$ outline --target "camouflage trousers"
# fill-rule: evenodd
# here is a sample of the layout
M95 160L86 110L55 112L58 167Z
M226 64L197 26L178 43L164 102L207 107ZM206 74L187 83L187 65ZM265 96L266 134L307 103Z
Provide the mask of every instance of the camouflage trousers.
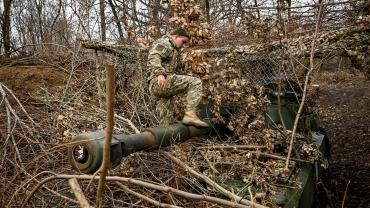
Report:
M196 108L200 102L202 94L202 81L198 78L190 76L182 75L168 75L166 78L166 83L164 89L159 89L157 78L152 79L149 86L149 90L151 94L157 98L156 112L159 116L160 125L166 125L170 124L174 122L174 101L173 97L176 95L181 94L186 92L186 111L188 111Z

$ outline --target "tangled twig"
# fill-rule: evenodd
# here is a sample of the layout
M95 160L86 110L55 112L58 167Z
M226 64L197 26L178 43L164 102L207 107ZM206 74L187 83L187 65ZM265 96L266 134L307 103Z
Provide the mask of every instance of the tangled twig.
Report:
M238 196L227 190L211 179L203 174L200 173L188 166L177 158L175 157L171 154L167 152L161 152L164 154L174 162L196 177L200 179L201 179L224 195L228 197L232 200L239 203L246 205L250 205L253 203L252 202L248 200ZM266 208L265 206L257 204L255 204L253 205L257 208Z
M218 204L232 207L243 208L249 207L244 205L232 202L218 198L205 195L194 194L170 187L162 185L158 185L140 180L129 178L114 176L107 176L106 179L108 181L119 181L133 184L165 192L166 193L171 193L187 198L195 200L202 200L207 201ZM74 178L82 180L98 180L98 178L92 176L86 175L71 175L59 174L54 176L49 177L43 180L39 183L37 185L30 193L24 201L22 207L26 206L30 199L39 188L46 183L58 179L69 179ZM260 206L263 207L265 206Z

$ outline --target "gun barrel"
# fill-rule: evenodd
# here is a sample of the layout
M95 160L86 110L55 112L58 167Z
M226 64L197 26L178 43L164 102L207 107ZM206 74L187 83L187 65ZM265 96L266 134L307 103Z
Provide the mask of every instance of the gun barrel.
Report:
M158 127L146 129L141 133L128 135L121 134L113 135L111 146L111 152L110 167L113 168L120 164L121 159L135 152L143 150L157 149L161 147L169 146L175 143L182 142L196 136L204 135L210 132L212 128L197 128L193 126L186 126L181 123L177 123L172 125L164 127ZM92 173L98 170L102 163L105 132L103 131L98 131L96 132L85 133L75 136L72 140L73 144L69 148L68 152L70 164L76 169L84 173Z

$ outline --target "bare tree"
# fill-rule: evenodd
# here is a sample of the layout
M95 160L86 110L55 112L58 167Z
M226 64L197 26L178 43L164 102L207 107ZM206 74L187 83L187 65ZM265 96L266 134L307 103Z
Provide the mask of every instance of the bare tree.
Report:
M244 10L242 4L242 0L236 0L237 5L237 9L240 16L242 20L245 18Z
M100 21L101 29L101 39L102 41L106 41L106 26L105 9L105 0L99 0L100 14L100 19L101 23Z
M44 36L43 25L43 14L44 2L45 4L44 0L39 0L39 2L36 0L34 0L34 4L36 5L37 15L38 31L40 36L40 40L41 42L45 42Z
M59 0L59 5L58 5L56 14L53 20L52 19L52 23L50 27L50 40L54 39L53 38L53 35L54 27L61 13L62 7L62 0Z
M204 15L205 15L206 18L208 23L210 23L210 0L203 0L199 2L200 5Z
M113 0L108 0L110 6L114 17L114 20L116 23L119 36L119 41L123 41L124 38L123 33L122 27L119 16L118 15L116 7L116 2L113 2Z
M151 24L154 26L156 34L157 39L158 38L160 34L160 27L161 23L159 18L160 8L160 0L152 0L151 3L152 10L151 14L152 18Z
M5 57L9 57L10 54L9 54L11 46L10 35L11 31L10 27L11 23L10 12L12 1L13 0L3 0L3 6L4 8L2 21L3 23L2 25L3 45Z
M261 19L260 14L260 10L258 9L258 5L257 0L254 0L254 5L257 9L256 10L258 19L260 20Z

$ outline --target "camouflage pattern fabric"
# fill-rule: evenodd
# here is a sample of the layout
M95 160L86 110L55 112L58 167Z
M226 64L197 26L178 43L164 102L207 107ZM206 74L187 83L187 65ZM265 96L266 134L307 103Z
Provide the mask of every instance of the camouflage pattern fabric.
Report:
M202 83L199 78L178 74L182 74L181 68L180 55L179 51L173 42L170 35L165 35L157 40L153 45L149 51L148 60L148 66L151 73L148 79L150 82L149 89L150 93L158 99L157 101L156 112L158 113L161 126L162 125L167 125L174 122L174 105L172 97L178 94L187 92L186 99L187 101L186 106L186 110L195 109L201 100L202 92ZM157 76L162 75L166 76L166 84L163 90L159 89L157 82Z
M148 66L151 73L148 80L148 82L159 75L165 75L174 74L177 69L178 72L178 68L180 61L180 55L178 50L169 35L166 35L156 41L153 45L149 51L148 58Z
M174 116L174 109L173 96L182 93L186 92L186 112L196 108L201 100L202 92L202 83L199 78L183 75L168 75L166 78L166 84L164 89L160 89L157 82L157 78L155 78L150 82L149 89L150 93L158 99L156 109L157 114L158 113L161 126L162 125L167 125L174 122L173 118Z

